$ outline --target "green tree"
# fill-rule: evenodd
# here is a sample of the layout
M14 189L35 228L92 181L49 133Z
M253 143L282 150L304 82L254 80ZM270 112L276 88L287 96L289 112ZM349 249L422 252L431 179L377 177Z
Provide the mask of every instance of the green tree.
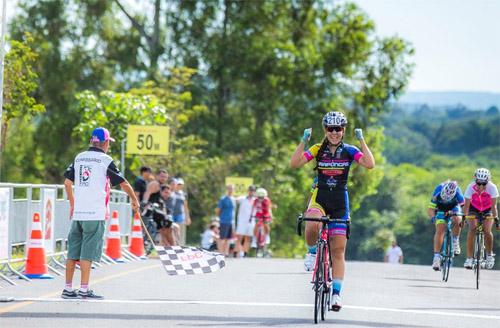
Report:
M38 76L33 67L37 57L36 53L32 49L33 39L29 33L25 33L23 41L10 40L10 48L5 57L3 104L2 126L0 153L2 153L6 147L9 124L13 119L21 119L29 121L35 116L45 111L45 106L36 102L34 95L37 86ZM15 155L15 147L10 147L8 152L3 155ZM0 168L4 165L0 162Z

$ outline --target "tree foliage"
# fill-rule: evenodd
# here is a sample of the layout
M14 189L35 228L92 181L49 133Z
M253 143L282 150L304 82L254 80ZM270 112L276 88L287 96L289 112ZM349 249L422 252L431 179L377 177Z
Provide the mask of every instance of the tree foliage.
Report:
M47 114L33 126L49 181L59 182L62 169L87 140L91 129L104 124L119 141L124 138L127 124L166 124L172 128L174 139L170 156L158 158L130 156L126 158L129 177L142 164L167 167L170 172L185 177L195 220L189 241L196 241L204 221L208 222L222 190L225 177L229 175L249 176L267 189L276 205L273 241L275 254L289 256L303 252L303 241L293 235L296 214L304 209L313 173L312 169L292 170L287 165L302 131L307 126L321 132L321 118L327 110L344 110L350 121L345 142L356 144L351 133L355 127L365 128L366 138L380 167L371 171L354 166L350 186L352 208L356 211L365 197L376 194L384 172L383 146L384 130L377 125L380 115L389 110L389 101L402 93L412 69L409 58L414 51L407 42L397 37L378 38L371 19L353 3L332 4L328 1L237 1L233 0L164 2L157 0L130 7L123 1L49 1L21 0L20 13L10 25L13 38L19 38L23 31L31 31L35 40L40 78L37 99L47 107ZM315 131L314 140L319 143L323 136ZM115 145L111 153L116 157L119 149Z

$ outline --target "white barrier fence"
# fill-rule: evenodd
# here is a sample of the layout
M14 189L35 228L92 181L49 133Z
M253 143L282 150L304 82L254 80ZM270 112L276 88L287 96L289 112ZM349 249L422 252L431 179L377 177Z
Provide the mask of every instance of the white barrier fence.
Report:
M51 265L64 267L58 259L65 256L67 235L70 227L69 212L69 204L63 185L24 184L0 183L0 277L10 283L16 285L6 274L9 272L16 275L25 280L30 280L11 266L14 262L25 262L25 257L19 257L22 248L27 253L26 245L29 240L33 216L36 212L40 214L42 223L42 232L46 256L50 258L49 268L57 274L61 274ZM118 190L111 190L109 205L110 213L116 210L119 214L120 232L122 239L128 243L130 239L132 216L132 210L126 193ZM133 257L127 251L124 256ZM103 262L110 262L104 256Z

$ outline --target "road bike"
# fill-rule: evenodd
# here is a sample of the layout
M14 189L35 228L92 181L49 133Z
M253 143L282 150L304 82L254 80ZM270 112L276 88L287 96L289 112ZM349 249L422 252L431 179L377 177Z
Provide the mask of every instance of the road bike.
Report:
M490 214L486 215L483 213L478 213L475 215L469 215L465 218L470 219L477 219L477 223L474 241L473 264L473 269L475 274L476 280L476 289L479 289L480 273L481 269L484 269L486 264L485 248L484 239L484 232L483 221L487 219L491 219L493 218Z
M436 218L445 220L446 224L446 229L441 250L441 255L440 268L442 272L442 280L446 282L448 281L449 273L452 263L455 251L453 246L452 233L452 229L453 223L451 219L453 216L457 216L457 214L452 212L447 211L447 212L438 211L436 214Z
M267 234L265 231L265 224L264 219L260 218L259 217L256 221L257 229L255 237L256 243L256 257L265 257L266 255L266 244Z
M320 218L304 218L302 214L297 217L297 233L300 237L302 233L302 221L317 222L323 223L322 224L317 242L317 246L316 261L311 282L315 293L314 308L314 321L316 325L318 322L318 317L320 316L321 320L325 320L326 312L330 310L330 291L332 283L332 274L333 270L329 244L328 239L328 224L333 223L337 223L348 224L348 221L340 219L332 219L328 216L324 216ZM338 311L340 309L333 309L334 311Z

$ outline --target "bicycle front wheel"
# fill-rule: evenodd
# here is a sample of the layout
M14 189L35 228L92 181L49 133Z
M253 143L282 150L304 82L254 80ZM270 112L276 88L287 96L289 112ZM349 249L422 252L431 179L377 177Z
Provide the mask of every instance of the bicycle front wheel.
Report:
M479 289L480 272L481 268L482 256L482 245L483 243L482 234L478 233L476 235L475 245L474 260L474 267L476 279L476 289Z
M318 245L317 250L316 262L315 271L315 281L314 286L315 296L314 319L315 324L317 324L319 315L321 311L322 304L321 303L323 295L324 285L323 260L324 254L322 245Z
M328 248L327 244L324 244L323 251L322 253L324 254L322 263L318 263L323 267L323 275L324 279L322 296L321 305L321 320L325 320L326 315L330 302L330 291L328 287L328 284L330 280L330 268L329 270L330 265Z
M445 237L444 243L443 248L444 246L444 256L442 260L442 279L444 282L448 282L449 272L451 265L452 252L449 232L448 232Z

